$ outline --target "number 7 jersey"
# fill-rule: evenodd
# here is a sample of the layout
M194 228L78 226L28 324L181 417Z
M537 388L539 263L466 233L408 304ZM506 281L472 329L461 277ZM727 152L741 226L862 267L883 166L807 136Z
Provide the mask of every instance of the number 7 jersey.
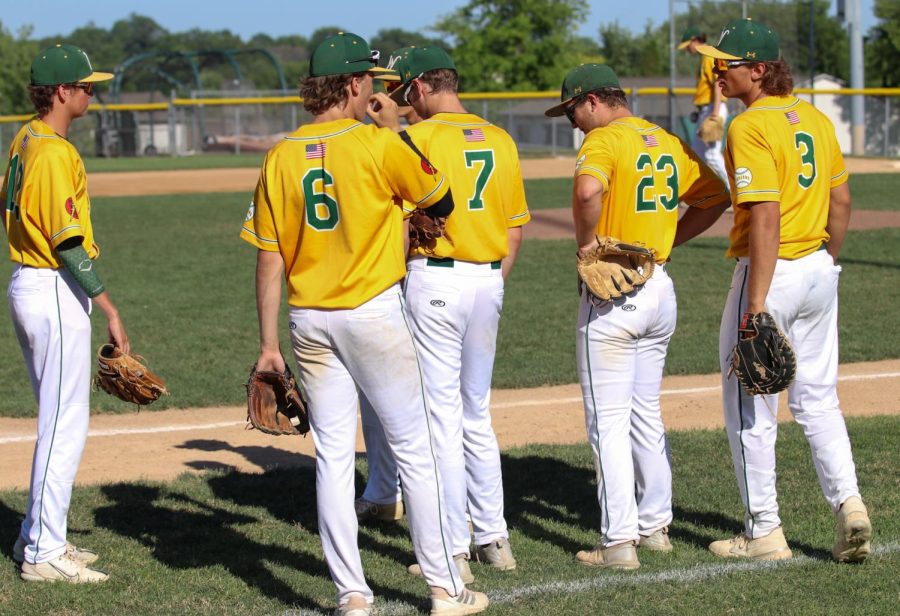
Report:
M848 176L832 123L825 115L808 103L793 96L769 96L754 101L745 112L736 117L729 129L726 153L726 165L735 199L735 215L728 257L749 257L750 208L745 204L756 202L776 202L780 204L781 224L779 259L797 259L818 250L830 237L826 231L831 189L847 182Z
M502 129L473 114L463 113L438 113L427 120L414 124L407 131L429 161L446 174L454 200L454 210L447 220L445 237L439 238L433 256L479 263L486 263L500 260L508 255L507 229L524 225L530 220L516 145L510 136ZM409 210L411 204L405 203L404 208Z
M663 264L670 255L678 220L678 207L680 200L693 207L710 207L721 204L729 199L726 187L709 166L702 162L684 142L656 125L638 117L628 116L587 133L576 163L575 176L588 175L598 179L603 187L602 208L596 232L600 236L611 236L629 243L640 242L656 251L657 261Z

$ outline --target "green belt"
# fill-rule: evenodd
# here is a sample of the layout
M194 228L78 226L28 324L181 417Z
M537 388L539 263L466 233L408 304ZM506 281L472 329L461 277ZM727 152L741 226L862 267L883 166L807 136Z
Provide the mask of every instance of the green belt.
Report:
M454 258L447 258L427 257L427 265L434 267L443 267L450 268L454 267ZM490 262L491 270L497 270L501 269L501 260Z

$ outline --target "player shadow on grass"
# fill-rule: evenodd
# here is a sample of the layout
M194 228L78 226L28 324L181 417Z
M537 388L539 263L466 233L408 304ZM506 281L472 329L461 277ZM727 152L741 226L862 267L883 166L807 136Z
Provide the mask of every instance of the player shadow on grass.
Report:
M13 546L17 538L24 516L22 513L11 508L4 500L0 499L0 529L2 529L2 535L0 535L0 554L12 563L12 552Z
M190 449L209 452L222 451L229 451L241 455L246 461L259 467L261 471L300 466L315 467L315 458L311 456L300 454L289 449L272 446L234 446L225 441L214 439L192 439L175 446L181 449ZM186 463L186 465L197 470L236 471L235 467L216 460L194 460ZM284 441L285 447L294 444L290 441Z

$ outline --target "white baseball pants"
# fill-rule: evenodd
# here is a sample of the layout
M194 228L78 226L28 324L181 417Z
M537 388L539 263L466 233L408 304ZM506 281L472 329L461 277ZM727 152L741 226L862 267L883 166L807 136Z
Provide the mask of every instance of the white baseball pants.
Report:
M723 144L721 139L714 142L703 142L696 133L692 136L691 147L699 157L705 161L725 183L729 187L729 182L722 151ZM710 103L702 107L698 116L697 127L709 116L713 105ZM723 101L719 106L719 117L722 117L723 122L727 122L728 113L726 104Z
M344 603L350 593L360 593L371 601L373 594L365 580L357 542L358 527L354 507L355 453L358 399L357 388L369 399L380 421L404 484L409 524L416 559L429 586L441 587L454 597L464 588L450 553L438 468L432 442L432 431L414 344L407 322L398 284L353 310L326 310L290 308L290 326L293 348L299 367L298 378L309 406L312 431L316 452L316 475L318 522L325 558L337 590L338 605Z
M25 561L39 564L54 559L65 551L67 539L67 516L75 477L80 463L88 432L91 371L91 301L66 271L15 265L8 289L8 298L13 323L38 405L37 434L26 514L20 532L26 542Z
M813 461L824 496L835 513L846 499L859 493L850 442L836 392L838 361L838 282L841 269L824 249L796 260L778 260L770 289L766 299L766 308L791 342L797 358L796 379L788 389L788 405L796 421L802 428L811 448ZM736 343L741 317L746 310L749 258L740 258L735 269L720 328L720 345L725 423L741 498L745 508L745 533L752 538L766 536L781 524L777 502L775 445L777 433L778 395L748 397L733 374L729 377L732 349Z
M582 290L577 327L576 355L584 402L586 430L598 476L598 497L601 513L601 543L605 547L638 540L641 535L649 535L672 522L672 489L670 452L660 412L659 396L668 343L675 330L677 310L673 284L663 267L658 265L652 277L639 289L625 297L596 306L590 301L587 291Z

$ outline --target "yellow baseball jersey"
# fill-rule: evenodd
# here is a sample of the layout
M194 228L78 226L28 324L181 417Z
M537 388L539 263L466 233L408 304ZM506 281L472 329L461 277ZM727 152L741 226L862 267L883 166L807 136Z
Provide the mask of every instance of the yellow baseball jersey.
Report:
M710 207L721 204L730 199L724 182L680 139L656 125L637 117L626 117L591 131L587 134L578 155L575 176L588 175L597 178L603 186L602 208L596 231L597 235L614 237L629 243L640 242L656 251L657 261L663 264L670 255L677 225L679 201L695 207Z
M702 55L701 59L694 101L695 106L702 106L710 104L713 99L713 90L716 86L716 76L713 71L715 61L713 57ZM723 95L721 99L723 101L727 100Z
M4 225L7 233L11 261L32 267L57 269L62 265L55 250L64 241L74 237L81 237L83 247L91 260L99 255L99 247L94 243L84 165L75 147L39 119L35 117L19 130L9 149L9 162L2 189L5 200Z
M403 278L406 272L405 264L402 208L395 203L396 196L423 208L431 206L446 194L448 186L442 173L428 166L395 132L349 119L301 126L267 153L255 193L240 234L241 238L262 250L279 251L285 262L289 304L296 307L332 309L349 309L361 305Z
M848 175L832 123L825 115L808 103L793 96L772 96L755 100L745 112L736 117L729 128L725 159L735 205L734 224L730 234L731 245L727 254L731 257L749 256L750 203L774 201L780 204L781 218L781 232L779 258L794 259L810 254L831 238L826 231L831 189L847 181Z
M524 225L530 220L516 144L504 130L475 115L466 113L439 113L412 126L407 131L428 160L445 173L449 182L454 201L454 211L447 219L445 237L439 238L433 256L480 263L497 261L507 256L509 251L507 229ZM418 254L426 254L420 247Z

